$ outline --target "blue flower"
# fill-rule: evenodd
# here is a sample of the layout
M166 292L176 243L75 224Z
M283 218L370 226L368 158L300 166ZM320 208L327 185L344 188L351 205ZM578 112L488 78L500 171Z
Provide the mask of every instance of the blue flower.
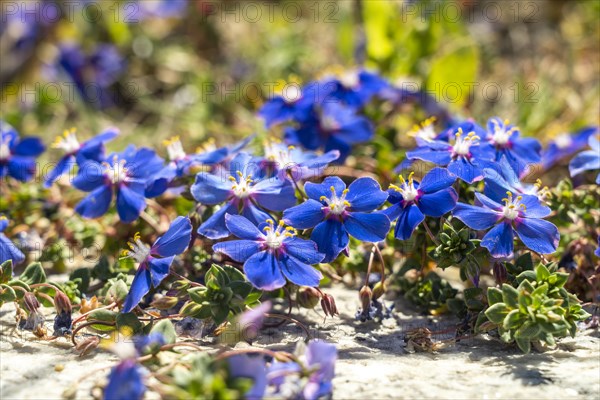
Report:
M542 219L551 213L550 208L542 204L536 196L526 195L515 196L509 191L506 198L502 199L504 206L480 193L474 194L482 206L475 206L458 202L452 214L472 229L479 230L485 230L491 228L483 238L481 245L487 248L492 256L496 258L512 257L513 251L514 230L525 245L530 249L541 254L547 254L552 253L556 250L560 237L557 227L551 223Z
M253 380L253 386L244 394L244 398L250 400L259 399L263 399L267 386L266 367L265 358L261 355L239 354L228 358L228 364L230 376L232 378L245 378Z
M408 240L416 227L424 220L425 216L439 217L453 209L457 201L457 193L451 186L457 178L450 174L446 169L434 168L424 176L420 184L412 179L412 172L407 181L400 175L401 186L390 185L388 201L393 205L382 211L392 221L398 219L394 232L397 239Z
M22 182L28 181L33 178L36 170L36 163L35 158L41 154L45 149L40 139L35 137L19 138L17 131L10 125L0 119L0 180L8 175Z
M569 167L570 173L572 177L588 170L595 170L600 169L600 141L594 136L590 136L588 142L591 149L582 152L576 155L570 162ZM600 184L600 172L596 178L596 184Z
M235 261L244 263L244 271L249 281L257 288L263 290L273 290L283 287L286 283L286 279L299 286L317 286L322 277L321 273L310 265L322 262L324 255L318 252L314 242L297 238L292 227L284 229L283 220L276 225L269 219L261 225L262 231L246 218L238 215L225 215L227 227L234 235L243 240L236 240L218 243L213 246L213 251L223 253Z
M180 216L173 221L165 234L157 239L152 246L148 246L140 240L139 234L136 234L133 241L128 243L130 250L125 250L124 255L133 258L139 265L130 289L130 291L123 305L123 312L130 312L141 300L149 291L151 287L157 287L169 273L170 267L176 255L183 253L187 248L191 239L191 233L192 227L189 218Z
M116 192L116 207L121 221L129 223L137 219L146 206L146 197L154 197L163 193L167 187L166 179L153 177L163 168L163 160L155 154L153 150L142 148L136 150L134 146L129 146L124 152L110 154L103 163L93 160L87 160L81 164L77 175L73 181L73 186L90 194L79 203L75 209L81 216L88 218L95 218L104 215L109 209L114 192Z
M465 135L462 126L458 125L454 134L454 143L447 142L438 140L425 143L420 147L406 154L407 158L412 160L416 159L433 163L440 166L446 166L449 171L465 182L470 183L483 179L483 167L488 164L489 158L481 146L480 139L475 130L468 131L469 133Z
M75 129L67 130L62 135L57 137L52 145L53 148L62 149L65 153L63 156L49 173L44 183L44 187L49 187L64 174L70 171L76 162L80 165L89 160L100 162L104 159L104 142L114 139L119 133L118 128L109 128L92 138L80 144L75 134Z
M551 195L547 186L543 187L540 179L537 180L535 184L527 184L522 182L513 169L504 155L497 164L490 165L489 167L484 169L484 181L485 183L484 194L489 197L499 199L503 197L506 192L510 192L521 195L533 195L538 197L540 201L544 201Z
M352 145L370 140L373 136L373 126L367 118L357 114L353 108L334 102L325 102L316 112L312 113L310 118L300 123L298 127L288 127L285 132L285 140L294 145L299 144L310 150L324 149L324 151L339 150L340 154L339 163L343 162L350 152Z
M152 332L147 335L137 335L133 337L133 343L137 354L141 356L149 354L154 354L156 353L161 349L159 348L167 343L162 333L158 332Z
M309 342L304 354L304 367L295 362L275 362L270 365L267 371L267 377L269 385L275 386L275 394L281 393L288 379L292 378L292 381L298 381L298 375L305 371L310 371L307 382L302 386L302 395L300 398L307 400L313 400L330 397L333 391L332 381L335 375L335 364L337 360L337 350L335 345L319 340L313 340ZM297 383L292 385L297 388Z
M328 91L326 101L338 100L349 106L356 108L362 107L374 97L389 87L387 81L377 74L364 70L349 69L328 78L325 78L322 82L322 86L326 87Z
M597 241L598 247L595 251L594 254L598 257L600 258L600 237L599 235Z
M143 380L143 372L142 367L138 365L134 359L125 359L112 369L108 377L108 383L104 391L104 400L142 400L146 389Z
M552 167L561 160L570 156L579 151L584 149L588 143L589 137L597 133L598 131L598 127L586 127L573 134L562 134L554 138L542 152L541 156L542 160L542 167L546 170Z
M225 204L198 228L198 233L211 239L218 239L228 236L229 232L225 224L225 214L241 214L257 225L271 217L263 210L281 211L292 206L296 203L295 192L293 185L288 179L283 180L276 177L267 177L259 162L246 153L239 153L230 163L228 177L204 173L199 173L191 189L191 193L198 202L208 205Z
M390 222L386 215L375 213L369 213L383 204L388 197L388 193L382 191L379 184L374 179L367 177L358 178L346 189L345 183L338 177L326 177L323 183L317 184L309 182L305 184L305 191L309 198L303 203L284 211L283 218L285 223L299 229L316 228L312 231L311 240L317 243L319 251L325 254L324 262L331 262L343 251L347 248L349 241L349 234L359 240L370 242L377 242L384 239L390 228Z
M514 170L519 175L525 171L530 164L541 162L541 145L537 139L531 138L521 138L519 129L512 125L510 125L508 120L502 120L496 116L488 120L487 127L487 133L485 140L492 145L495 153L495 161L499 161L502 157L506 157L511 166Z
M291 176L294 181L302 181L311 178L315 178L323 175L325 168L332 162L338 159L340 155L339 151L333 150L321 155L314 152L304 151L294 146L289 146L276 141L267 141L264 145L265 158L264 162L265 168L270 169L281 179L287 179Z
M311 82L302 87L296 83L291 82L289 83L283 83L278 90L280 93L267 100L257 114L263 118L267 127L291 121L303 122L307 120L311 115L316 105L321 104L325 96L329 93L329 89L325 87L319 82Z
M9 222L7 218L3 215L0 215L0 264L1 264L8 260L12 260L13 264L18 264L22 262L25 258L24 254L17 248L15 244L6 237L3 232L5 231L8 226Z

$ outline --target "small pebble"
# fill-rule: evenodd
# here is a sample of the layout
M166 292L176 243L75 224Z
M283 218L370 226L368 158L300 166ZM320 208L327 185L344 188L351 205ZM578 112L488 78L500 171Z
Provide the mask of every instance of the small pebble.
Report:
M60 372L64 370L65 366L62 364L58 364L54 366L54 370L57 372Z

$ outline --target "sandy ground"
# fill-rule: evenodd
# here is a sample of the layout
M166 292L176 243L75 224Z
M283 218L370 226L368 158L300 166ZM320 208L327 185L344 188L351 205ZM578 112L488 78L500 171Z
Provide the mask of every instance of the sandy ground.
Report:
M398 303L393 319L386 320L383 324L354 322L357 304L356 292L341 288L335 288L327 291L335 296L340 314L339 318L323 320L316 312L304 310L293 312L309 325L312 335L338 343L339 355L336 371L334 399L422 398L449 399L600 399L600 336L597 330L582 332L576 339L563 339L556 350L522 355L517 348L486 338L468 339L434 353L408 353L403 340L405 331L417 327L428 327L433 330L442 330L456 322L449 319L436 319L420 316ZM100 350L80 359L67 340L45 342L36 340L29 333L19 334L14 328L14 307L10 303L0 309L1 336L0 341L0 399L59 399L67 388L78 382L77 398L92 398L92 387L103 383L109 367L118 360L114 355ZM289 326L282 329L267 329L254 345L289 350L303 337L302 330Z

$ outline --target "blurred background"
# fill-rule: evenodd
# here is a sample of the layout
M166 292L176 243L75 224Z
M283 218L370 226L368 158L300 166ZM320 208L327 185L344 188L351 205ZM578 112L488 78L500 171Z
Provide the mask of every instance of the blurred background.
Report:
M546 140L582 126L598 123L600 61L600 1L527 0L393 1L389 0L257 1L150 0L130 1L9 1L1 1L0 56L1 118L15 126L23 135L40 135L47 141L74 125L86 138L113 124L122 130L120 141L149 146L173 135L180 135L187 146L196 146L211 136L221 145L260 129L256 111L281 80L310 81L333 69L361 66L377 71L399 87L418 88L430 94L453 113L483 121L496 114L519 125L524 133ZM414 105L387 121L393 132L389 140L397 146L413 124L429 116Z

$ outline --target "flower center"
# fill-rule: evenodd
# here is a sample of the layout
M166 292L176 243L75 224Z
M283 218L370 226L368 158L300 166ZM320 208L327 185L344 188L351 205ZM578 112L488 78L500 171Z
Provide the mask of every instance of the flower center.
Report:
M286 146L279 143L267 142L265 144L265 157L270 161L277 164L281 169L285 166L291 166L294 162L290 152L296 148L293 146Z
M533 186L532 191L531 189L532 194L537 196L540 201L544 202L546 199L551 197L552 195L548 187L549 186L546 186L542 187L542 181L538 178L536 182Z
M8 136L6 139L0 138L0 160L5 160L9 159L11 154L8 140Z
M410 172L408 180L407 182L401 174L399 177L401 184L400 186L390 185L390 188L401 194L405 202L411 202L415 200L419 195L419 191L414 186L414 182L413 178L414 172Z
M338 79L339 79L340 82L345 88L350 89L357 87L360 81L359 76L357 72L353 70L349 71L346 71L340 75Z
M266 234L265 237L265 242L268 247L273 250L277 250L282 246L283 242L286 238L295 236L295 232L294 228L290 227L284 228L284 222L280 220L276 228L272 219L267 219L266 221L268 225L263 228Z
M209 138L200 146L196 148L196 153L206 153L217 150L217 147L214 138Z
M286 103L290 104L294 103L302 97L302 92L298 84L294 83L289 83L284 86L281 91L281 96Z
M252 180L251 175L244 176L241 171L237 171L237 179L230 175L229 179L232 183L231 187L234 194L237 198L242 199L246 198L250 196L252 192L252 186L254 181Z
M119 183L125 180L128 176L127 174L128 170L125 166L127 160L118 160L117 156L114 156L111 164L104 162L102 164L104 168L104 174L110 179L113 184Z
M478 144L480 137L473 132L468 133L465 137L461 127L455 135L455 143L453 146L453 152L454 156L469 157L470 155L470 150L471 146Z
M416 137L422 139L426 141L432 141L436 138L437 134L434 129L434 123L437 119L434 117L430 117L424 121L419 125L415 125L409 133L410 136Z
M563 149L567 148L572 145L573 140L569 134L562 134L558 136L557 136L554 141L556 145L559 149Z
M167 140L163 141L163 145L167 148L168 157L170 161L175 161L183 159L187 156L183 148L179 136L175 136Z
M70 130L65 130L62 135L57 136L52 144L53 148L61 149L65 151L65 153L70 154L75 153L80 147L80 143L79 143L75 134L75 127Z
M147 259L151 251L151 247L147 245L140 240L140 235L138 231L134 236L133 240L126 242L130 249L123 250L122 255L126 257L133 258L136 262L141 263Z
M343 189L342 196L338 197L336 193L335 189L332 185L330 188L331 192L331 197L327 198L326 196L321 196L319 201L325 202L328 208L330 213L336 215L340 215L345 212L346 208L351 206L350 202L345 199L349 189Z
M333 117L329 116L323 115L320 122L322 129L326 131L337 131L340 127L339 123Z
M504 146L509 142L512 135L517 128L515 127L508 129L509 121L505 120L503 125L501 126L495 118L493 121L494 127L494 132L492 137L492 141L499 146Z
M521 212L521 208L526 212L526 206L521 203L523 196L518 196L513 199L513 195L511 192L507 192L507 198L501 199L505 204L502 210L503 215L506 219L513 220L517 218Z

